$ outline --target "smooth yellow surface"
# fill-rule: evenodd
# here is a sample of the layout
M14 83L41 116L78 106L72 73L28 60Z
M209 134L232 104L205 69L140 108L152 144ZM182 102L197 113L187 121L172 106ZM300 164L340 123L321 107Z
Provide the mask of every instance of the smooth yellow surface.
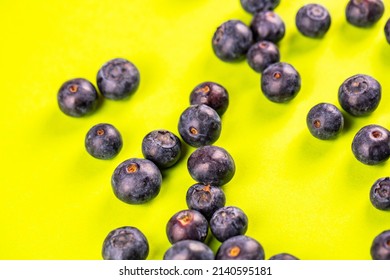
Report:
M141 144L144 135L155 129L164 128L178 134L177 124L180 114L189 104L189 92L202 81L215 81L225 86L230 95L230 105L222 120L222 134L215 144L229 150L236 163L236 175L224 188L228 204L240 207L247 213L249 220L247 235L254 237L263 245L267 257L282 252L288 252L302 259L370 259L370 244L377 233L390 228L390 213L377 210L369 203L369 189L377 178L389 175L389 162L378 166L366 166L355 160L350 147L354 134L364 125L375 123L390 128L390 47L385 41L383 27L390 14L390 7L386 7L385 15L374 27L367 29L356 28L346 23L344 11L346 1L315 1L328 7L332 17L332 25L325 38L318 40L306 38L298 33L294 21L296 11L308 1L282 1L276 11L286 23L286 37L280 42L281 60L293 64L302 76L302 89L294 100L287 104L274 104L262 95L259 84L260 75L251 70L246 62L231 64L220 61L212 52L211 38L217 26L228 19L239 19L249 24L251 16L242 9L238 0L216 0L42 1L15 1L3 0L0 4L1 48L1 135L0 216L0 259L101 259L101 245L107 233L117 227L126 225L137 226L147 237L150 244L149 259L161 259L169 244L165 234L166 221L176 212L186 208L185 195L188 188L195 183L186 170L186 159L194 149L188 148L182 162L165 172L160 194L150 203L143 205L127 205L116 198L111 189L110 180L112 172L119 163L131 157L142 157ZM130 99L122 101L104 101L100 109L91 116L77 119L64 115L58 108L56 94L62 83L70 78L83 77L95 83L96 72L104 62L117 57L128 58L139 68L141 75L140 87ZM310 136L305 121L308 110L318 102L330 102L340 107L337 100L338 87L347 78L358 73L372 75L382 84L383 94L379 108L368 117L354 118L346 115L345 131L334 141L322 141ZM121 152L114 160L105 161L93 158L84 149L84 137L89 128L100 122L108 122L120 129L125 143ZM214 252L220 244L216 241L210 241Z

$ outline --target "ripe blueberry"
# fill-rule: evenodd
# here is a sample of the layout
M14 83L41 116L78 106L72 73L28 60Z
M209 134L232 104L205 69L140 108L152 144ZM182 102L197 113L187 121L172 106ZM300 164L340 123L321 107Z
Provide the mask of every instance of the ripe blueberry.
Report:
M207 105L212 108L221 116L222 116L227 109L229 102L229 98L227 90L221 85L217 83L213 82L203 82L195 87L190 94L190 105L194 105L203 104Z
M251 22L250 27L253 33L254 39L256 42L265 40L266 41L270 41L276 43L280 41L285 35L285 25L283 21L278 14L272 11L265 11L263 12L259 12L255 14Z
M370 190L370 200L373 206L380 210L390 210L390 177L385 177L377 180L372 186Z
M256 43L251 46L247 53L247 61L250 67L258 73L262 73L268 66L272 64L280 61L280 53L278 47L274 43L267 41L261 41Z
M256 240L248 236L243 235L239 235L230 238L223 242L218 249L216 255L216 260L264 260L265 258L264 250L261 244Z
M351 24L358 27L367 27L371 26L377 22L383 16L384 12L384 3L380 0L350 0L347 4L345 11L347 21Z
M386 230L377 235L374 239L371 246L370 252L373 260L390 260L390 230Z
M119 153L121 149L123 144L122 140L121 135L117 129L113 125L106 123L101 123L94 126L87 132L85 140L85 147L88 153L94 157L100 159L110 159L114 157Z
M222 242L234 236L240 235L244 235L246 233L248 226L248 219L246 215L240 208L233 206L228 206L217 209L210 220L210 228L213 235L218 241Z
M390 17L386 22L384 29L384 31L385 37L388 43L390 44Z
M205 244L199 241L193 240L182 240L173 244L164 254L163 259L166 260L214 260L214 254L212 250Z
M280 1L281 0L240 0L241 5L244 9L246 11L252 14L254 14L261 11L273 10L274 9L279 5Z
M297 13L295 20L297 28L301 34L305 36L315 38L319 38L323 37L330 27L331 23L331 19L330 15L328 11L324 6L317 4L307 4L300 8Z
M275 255L274 255L269 258L269 260L299 260L298 258L288 253L280 253Z

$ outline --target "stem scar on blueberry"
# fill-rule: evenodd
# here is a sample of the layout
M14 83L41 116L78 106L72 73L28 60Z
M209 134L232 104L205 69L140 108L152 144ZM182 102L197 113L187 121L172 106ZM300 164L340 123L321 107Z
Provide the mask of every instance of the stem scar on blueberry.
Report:
M264 49L268 47L268 43L264 42L260 42L259 45L259 47Z
M210 192L210 184L207 185L203 187L203 191L208 192Z
M320 128L321 127L321 123L320 120L314 120L313 124L315 128Z
M182 226L185 226L190 223L193 219L192 215L189 213L187 214L186 214L182 216L178 217L178 220Z
M198 134L198 130L195 128L194 127L190 127L190 129L189 130L191 134L196 135Z
M280 79L282 76L283 75L279 72L275 72L273 75L274 78L276 79Z
M101 136L105 134L105 133L104 129L98 129L96 133L98 136Z
M126 172L129 173L134 173L138 171L139 167L136 163L133 163L129 164L126 168Z
M231 248L230 249L228 253L228 255L232 257L236 257L238 256L240 252L240 248L237 246L235 246Z
M388 240L387 239L385 243L386 245L386 246L390 247L390 239L389 239Z
M69 91L72 93L76 93L78 90L78 85L74 84L72 84L71 86L70 84Z
M371 135L375 138L380 138L382 135L383 134L379 131L376 130L372 132Z
M197 90L197 93L208 94L206 93L210 92L210 87L206 85L202 87Z

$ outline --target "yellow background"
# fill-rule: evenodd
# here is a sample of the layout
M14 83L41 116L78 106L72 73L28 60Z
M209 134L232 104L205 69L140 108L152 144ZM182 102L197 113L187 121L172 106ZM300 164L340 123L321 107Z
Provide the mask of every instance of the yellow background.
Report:
M375 167L363 165L354 158L350 147L354 134L364 125L375 123L390 128L390 47L385 41L383 27L390 14L390 6L386 9L384 17L372 28L360 29L346 23L344 12L346 1L315 1L328 7L332 17L332 27L322 40L308 39L298 33L294 21L297 10L308 1L282 1L276 11L286 23L286 37L280 42L281 60L292 64L302 75L302 89L294 100L287 104L274 104L262 95L259 84L260 75L251 70L246 62L232 64L219 61L212 52L211 38L217 26L228 19L239 19L249 24L252 16L242 9L238 0L215 0L41 1L20 1L2 0L0 4L1 48L1 137L0 216L0 259L101 259L101 245L107 233L117 227L127 225L136 226L147 236L150 246L149 259L161 259L169 244L165 234L166 221L176 212L186 208L185 195L188 188L195 183L186 170L186 159L194 149L189 147L180 163L165 172L160 194L150 203L143 205L127 205L116 198L111 189L110 180L112 172L119 163L131 157L142 157L141 144L144 135L155 129L164 128L178 134L177 124L180 114L189 104L189 92L202 81L215 81L225 86L230 95L230 105L222 120L222 134L215 144L229 150L236 163L236 173L232 181L223 187L227 198L227 204L241 207L249 217L248 235L254 237L263 245L267 257L282 252L288 252L302 259L370 259L370 245L376 234L390 228L390 213L377 210L369 203L369 189L378 177L389 176L389 162ZM89 117L77 118L68 117L59 110L56 99L57 91L65 80L83 76L96 84L96 73L103 63L115 57L125 57L137 66L141 74L140 87L130 99L122 101L105 100L99 110ZM378 109L368 117L355 118L345 115L345 131L334 141L322 141L310 136L305 121L308 110L318 102L331 102L340 108L337 99L338 86L347 78L358 73L373 75L383 86L383 96ZM84 137L90 127L101 122L109 122L120 130L125 144L121 152L114 160L105 161L92 158L84 149ZM211 240L211 247L216 250L219 243Z

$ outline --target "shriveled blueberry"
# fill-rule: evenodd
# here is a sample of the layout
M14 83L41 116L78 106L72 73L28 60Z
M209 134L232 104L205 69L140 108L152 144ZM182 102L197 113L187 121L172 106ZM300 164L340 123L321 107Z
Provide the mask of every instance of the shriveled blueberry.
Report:
M370 190L370 200L373 206L380 210L385 210L389 211L390 209L390 177L385 177L377 180L372 186Z
M269 65L264 71L261 76L261 89L263 93L270 101L278 103L283 103L287 102L291 100L297 95L300 90L301 86L301 79L300 75L294 67L290 64L283 62L280 62Z
M97 84L99 89L103 96L109 99L116 100L123 99L129 96L136 91L139 85L140 81L140 75L139 71L135 65L131 62L125 59L121 58L115 58L105 63L99 70L97 74Z
M266 41L270 41L276 43L280 41L285 35L285 25L283 21L279 15L272 11L265 11L263 12L259 12L255 14L251 22L250 27L253 33L254 39L256 42L265 40Z
M254 14L258 12L272 10L276 8L279 4L281 0L240 0L241 5L244 9L246 11L252 14Z
M390 44L390 17L386 22L384 29L384 31L385 37L388 43Z
M371 26L377 22L383 16L384 12L384 3L380 0L350 0L347 4L345 11L347 21L351 24L358 27L367 27Z
M217 83L213 82L203 82L195 87L190 94L190 105L194 105L203 104L207 105L212 108L221 116L222 116L227 109L229 102L229 96L227 90L221 85Z
M219 187L197 183L190 187L187 191L186 196L186 202L189 209L196 210L200 212L208 221L216 210L224 206L226 201L225 195L222 189Z
M87 80L83 78L76 78L67 81L63 83L59 90L57 94L57 99L60 110L65 114L69 116L76 117L81 117L85 115L89 114L93 112L97 109L99 101L99 96L97 91L95 87L92 83Z
M248 236L243 235L239 235L230 238L223 242L218 249L216 255L216 260L265 260L265 255L264 250L261 244L255 239Z
M127 160L126 160L117 166L112 176L111 181L113 191L117 198L124 202L131 204L140 204L145 203L156 197L159 193L162 181L162 176L160 171L156 165L152 161L145 159L132 158Z
M324 36L329 29L331 24L331 19L330 15L328 11L324 6L317 4L306 4L298 10L295 20L297 28L301 34L308 37L315 38L320 38Z
M187 162L187 166L190 176L196 181L207 185L208 184L216 186L221 186L229 182L233 177L235 173L235 164L233 159L229 153L224 149L220 147L210 145L201 147L194 151L189 157Z
M319 103L310 109L310 111L308 112L306 120L307 126L311 134L315 137L322 140L326 140L334 138L338 136L342 130L344 125L344 118L341 112L337 107L332 104L328 103Z
M373 260L390 260L390 230L385 230L376 236L373 241L371 247L370 252Z
M234 236L240 235L244 235L246 233L248 226L248 220L247 216L240 208L233 206L225 206L215 211L215 212L210 220L210 228L213 235L218 241L222 242Z
M244 59L247 51L251 45L253 41L253 36L251 31L249 27L239 20L228 20L220 25L216 30L212 38L212 47L215 54L218 58L224 61L228 62L232 62L239 61Z
M134 227L129 226L125 226L113 230L108 234L103 243L102 254L104 260L144 260L147 258L149 251L149 245L147 240L144 234L138 229Z
M352 150L355 157L361 162L368 165L375 165L388 160L390 156L390 141L389 137L390 132L385 128L381 126L377 125L367 125L360 129L355 136L352 142Z
M217 112L209 106L202 104L198 105L191 105L181 114L178 125L178 130L180 135L184 141L189 145L194 147L198 147L212 144L217 141L220 135L221 131L221 119Z
M298 258L288 253L280 253L275 255L274 255L269 258L269 260L299 260Z
M338 99L341 106L345 111L354 116L361 116L369 114L373 112L378 106L381 99L381 86L379 82L372 77L367 75L361 74L357 74L347 79L343 82L339 88L338 95Z
M123 145L122 138L120 133L113 125L106 123L102 123L95 125L87 132L85 140L85 147L88 153L94 157L100 159L111 159L117 155L120 151Z
M280 61L280 53L278 47L274 43L267 41L261 41L256 43L251 46L247 53L247 61L250 67L254 70L259 73L263 72L265 68L272 64Z
M195 240L203 242L206 238L208 233L208 223L206 219L199 211L193 210L188 209L186 210L182 210L174 214L169 220L166 226L166 232L169 242L172 244L182 240Z
M154 162L159 168L168 168L174 165L179 160L181 155L182 145L180 139L176 135L169 131L164 129L160 129L149 132L143 139L142 144L142 152L145 158L150 160Z
M164 254L163 259L166 260L214 260L215 257L213 251L205 244L199 241L193 240L182 240L173 244Z

